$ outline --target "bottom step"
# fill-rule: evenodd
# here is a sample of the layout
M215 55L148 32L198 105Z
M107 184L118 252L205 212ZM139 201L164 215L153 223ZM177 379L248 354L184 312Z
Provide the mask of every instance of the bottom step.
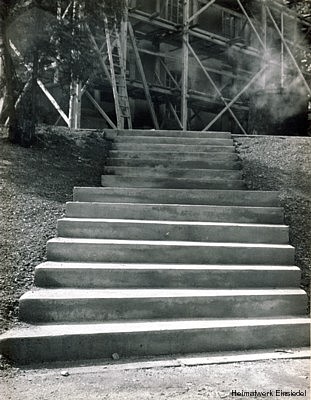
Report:
M278 319L273 318L269 319L216 319L181 320L167 321L121 322L93 324L47 325L30 326L9 331L0 338L0 352L13 361L22 364L42 362L95 359L111 357L112 353L118 353L120 357L141 356L147 356L224 351L247 350L282 347L309 347L309 338L310 320L306 318L288 318Z

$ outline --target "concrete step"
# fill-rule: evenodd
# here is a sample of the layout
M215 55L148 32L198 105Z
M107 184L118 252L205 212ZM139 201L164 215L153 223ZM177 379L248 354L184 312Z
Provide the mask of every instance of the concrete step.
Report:
M232 190L246 190L246 186L244 180L220 179L208 179L202 178L198 179L190 178L176 178L172 177L168 178L154 177L127 176L113 175L102 175L101 180L102 187L111 187L133 188L137 187L140 188L144 187L149 188L166 188L170 189L175 188L188 189L209 189Z
M271 225L224 223L172 221L140 220L114 219L65 218L58 220L57 229L59 237L111 239L148 240L163 240L209 242L229 242L252 243L264 243L287 244L289 239L288 236L288 227L284 225Z
M166 264L93 263L45 262L35 268L35 286L40 287L64 287L87 288L217 288L221 289L240 288L290 288L299 287L301 272L299 268L295 266L262 266L220 265Z
M160 151L141 151L137 150L133 151L129 151L111 150L109 154L110 159L120 158L139 159L162 159L166 160L187 161L237 161L238 157L236 153L224 152L197 152L199 151L190 152Z
M221 138L230 139L231 137L231 132L213 131L192 131L170 130L141 130L137 129L129 130L119 130L105 129L105 137L108 139L112 139L126 137L138 136L147 137L145 136L152 137L166 137L189 138Z
M272 244L238 243L190 242L191 241L149 241L106 239L59 238L55 238L47 241L47 257L49 261L106 262L115 262L138 263L142 262L159 263L177 263L210 264L277 265L294 265L294 248L288 245Z
M115 138L114 143L121 144L131 143L135 143L142 144L140 143L149 144L170 144L193 145L218 145L233 146L233 139L219 138L210 138L188 137L152 136L124 136Z
M276 207L258 207L236 206L220 206L198 205L160 204L127 203L81 202L68 202L66 205L66 214L68 217L83 218L113 218L132 219L155 220L196 221L205 222L251 223L260 224L283 224L283 209Z
M152 159L148 158L143 159L143 158L136 159L134 158L115 158L109 159L109 158L104 162L109 166L139 167L149 167L166 168L199 169L208 169L237 170L241 169L241 164L239 161L225 160L212 161L206 158L203 160L179 160L174 160L155 158Z
M310 342L310 320L306 318L280 318L216 319L200 319L161 321L131 321L90 324L62 324L28 326L24 328L16 328L3 335L0 344L0 349L4 355L21 364L28 364L36 362L44 362L111 358L111 354L118 353L121 358L133 356L137 357L206 352L284 348L308 347Z
M245 191L239 162L230 133L222 132L147 131L139 130L105 130L105 137L113 141L106 171L110 175L102 177L103 185L114 186L110 188L74 188L74 199L79 201L67 203L67 217L58 222L58 237L47 243L47 261L35 269L35 288L20 298L20 320L38 324L14 329L0 338L0 352L18 362L27 363L45 361L76 360L109 357L116 352L122 357L283 347L309 346L310 320L301 316L307 312L307 294L299 288L300 270L294 266L294 248L288 244L288 227L282 225L283 217L277 192L263 192Z
M88 187L75 187L73 197L75 201L132 203L147 203L170 204L224 205L232 206L279 207L279 192L268 191L221 190L187 189L169 189L147 188L110 188Z
M225 179L238 180L242 179L242 171L236 170L227 170L205 169L186 169L182 168L140 167L130 167L110 166L106 166L105 169L105 175L136 176L154 178L158 177L163 178L172 178L209 179Z
M19 300L19 317L21 321L32 323L73 322L127 320L168 319L209 318L239 318L276 317L293 315L300 316L306 314L307 304L307 295L303 290L299 289L171 289L39 289L27 292Z
M206 145L198 144L200 145L180 144L173 144L135 143L112 143L112 149L120 151L133 152L131 151L150 152L167 152L171 151L175 153L204 152L212 153L213 152L230 153L234 153L235 149L233 145L225 146L227 145Z

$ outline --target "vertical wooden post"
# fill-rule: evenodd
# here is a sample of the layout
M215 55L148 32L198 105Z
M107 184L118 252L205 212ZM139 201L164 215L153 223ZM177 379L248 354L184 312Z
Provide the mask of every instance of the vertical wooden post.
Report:
M0 35L0 77L4 77L4 72L3 55L3 42L1 32ZM4 104L5 93L5 89L4 87L4 92L2 96L0 98L0 117L1 119L1 115Z
M81 108L82 94L82 90L81 92L82 86L81 81L78 81L76 87L76 104L75 123L75 129L79 129L81 126Z
M69 114L69 128L76 129L80 128L81 112L81 82L73 78L72 78L70 86ZM75 21L79 19L81 10L77 0L74 0L72 7L72 20ZM75 27L72 33L72 40L75 40L74 35L75 37Z
M58 83L59 81L60 76L59 75L59 61L60 57L59 46L59 40L57 40L56 45L56 64L54 72L54 76L53 79L54 83ZM57 19L59 23L62 20L63 16L62 9L62 5L60 0L57 0Z
M69 122L70 128L75 129L80 129L81 117L81 82L77 81L72 81L70 87L70 93L69 114Z
M156 56L155 61L155 65L154 70L155 74L161 78L161 65L160 61L161 61L160 57ZM159 43L158 43L154 46L156 46L156 51L160 51Z
M127 57L127 43L128 23L128 0L125 1L126 5L124 12L124 15L121 22L120 35L120 40L124 65L125 70L126 69Z
M37 47L33 52L33 62L31 80L31 105L30 116L31 128L32 132L30 132L30 135L35 133L35 128L37 121L37 84L39 68L39 53L37 49Z
M183 32L182 39L183 37L182 50L183 57L182 64L182 85L181 96L182 94L181 101L181 119L183 130L187 130L188 114L188 86L189 64L189 51L188 47L189 43L189 0L183 0Z
M262 18L263 38L264 49L263 52L263 67L267 62L267 16L265 0L263 0L262 3ZM262 83L263 89L267 88L266 87L266 69L265 69L263 74Z
M75 100L74 102L75 92L74 83L75 82L71 81L70 86L70 90L69 109L69 127L72 129L74 129L74 124L75 106Z
M156 12L159 12L160 14L161 10L161 0L156 0Z
M169 0L165 0L165 17L168 21L169 17Z
M284 88L284 77L285 79L284 72L284 44L282 40L281 41L281 88ZM284 14L285 13L281 12L281 33L284 38Z

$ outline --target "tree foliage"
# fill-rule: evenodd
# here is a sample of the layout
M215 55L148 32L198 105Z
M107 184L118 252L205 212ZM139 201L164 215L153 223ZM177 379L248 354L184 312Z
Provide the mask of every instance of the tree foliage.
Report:
M5 104L4 111L0 117L0 123L4 122L6 118L10 118L11 141L22 142L32 128L24 121L31 120L34 126L34 112L36 104L36 83L38 78L43 80L51 76L53 70L51 66L56 66L60 85L68 85L71 80L77 80L86 81L95 68L98 62L97 55L92 45L89 32L85 26L89 25L94 33L103 29L103 14L108 15L118 24L123 17L126 4L125 0L16 0L0 0L0 13L2 53L4 68L4 80L0 84L0 89L5 87ZM32 81L27 92L23 94L23 89L28 81ZM16 111L14 106L22 92L22 98ZM19 57L12 50L12 42L18 49Z
M295 10L298 14L302 16L306 16L310 14L311 12L311 4L310 0L286 0L283 2L291 8Z

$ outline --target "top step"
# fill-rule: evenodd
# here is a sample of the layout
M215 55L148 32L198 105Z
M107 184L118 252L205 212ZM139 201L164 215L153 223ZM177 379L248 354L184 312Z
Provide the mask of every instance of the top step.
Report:
M104 131L106 139L116 139L117 137L128 136L142 136L169 137L192 138L218 138L231 139L231 132L195 131L168 130L141 130L137 129L129 130L121 130L105 129Z
M233 139L221 138L216 137L211 138L199 137L179 137L161 136L156 135L152 136L118 136L114 141L115 144L145 144L180 145L187 145L220 146L233 146Z

